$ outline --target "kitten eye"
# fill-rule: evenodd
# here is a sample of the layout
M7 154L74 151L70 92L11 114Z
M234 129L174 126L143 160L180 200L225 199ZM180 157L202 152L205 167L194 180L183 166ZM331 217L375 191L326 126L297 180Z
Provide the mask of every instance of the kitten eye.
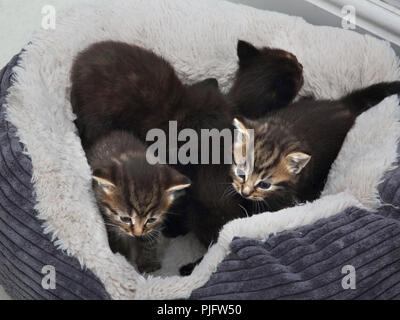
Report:
M146 222L146 224L150 224L155 222L157 219L155 218L149 218Z
M132 221L130 217L122 217L120 218L122 222L127 223L131 223L131 221Z
M235 171L235 173L240 179L245 180L246 175L245 173L242 169L238 168L236 168Z
M267 182L263 181L261 181L257 186L262 189L266 190L270 188L271 186L271 184Z

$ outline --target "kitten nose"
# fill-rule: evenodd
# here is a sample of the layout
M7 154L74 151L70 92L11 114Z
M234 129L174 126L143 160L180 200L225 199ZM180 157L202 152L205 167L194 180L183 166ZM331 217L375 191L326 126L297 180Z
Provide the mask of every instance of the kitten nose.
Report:
M242 190L242 195L246 197L250 195L251 194L251 190L250 188L246 186L246 188L245 186Z
M142 236L143 234L143 228L139 226L134 226L133 228L133 232L132 232L134 236Z

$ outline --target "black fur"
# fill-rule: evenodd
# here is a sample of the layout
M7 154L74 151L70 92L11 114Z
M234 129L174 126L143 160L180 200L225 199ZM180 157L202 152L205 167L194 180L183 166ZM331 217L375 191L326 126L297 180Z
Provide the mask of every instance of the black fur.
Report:
M297 196L300 201L309 201L317 199L325 184L329 171L341 148L347 134L353 126L356 119L359 115L379 103L385 98L393 94L400 93L400 82L381 83L375 84L363 89L357 90L349 94L338 100L303 100L299 101L270 114L265 120L267 122L275 119L281 122L285 123L285 127L303 144L306 149L304 152L309 152L311 159L308 165L303 169L302 176L297 187ZM277 137L278 140L284 137Z
M243 116L249 119L256 119L265 116L268 112L276 110L289 104L296 96L303 84L302 66L294 55L284 50L271 48L264 48L258 49L251 44L247 42L239 40L237 46L237 52L239 60L239 68L235 77L234 83L228 95L228 97L235 109L236 116Z

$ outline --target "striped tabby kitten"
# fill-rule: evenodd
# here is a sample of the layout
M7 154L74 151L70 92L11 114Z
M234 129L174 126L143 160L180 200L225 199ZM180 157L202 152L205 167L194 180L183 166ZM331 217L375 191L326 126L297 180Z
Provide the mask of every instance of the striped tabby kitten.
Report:
M336 101L322 100L303 100L272 112L265 120L253 121L246 120L242 121L235 119L234 124L240 131L242 140L236 138L234 146L234 153L235 163L232 167L233 188L244 198L261 202L266 209L271 211L294 205L298 201L312 201L318 197L323 188L331 166L338 154L345 138L358 116L380 102L386 97L400 92L400 81L390 83L379 83L366 88L358 90ZM243 161L241 155L246 144L246 139L252 139L248 128L254 129L254 159L248 157Z
M136 261L139 272L151 272L160 268L160 261L157 260L156 251L162 226L169 209L177 199L180 193L190 185L190 180L167 165L150 165L146 159L146 150L143 144L131 134L123 131L115 131L96 142L87 153L88 160L93 172L93 187L98 204L106 223L111 248L114 252L118 251L131 260L130 248L135 241L139 252Z
M242 140L235 140L234 147L234 162L231 173L234 189L244 198L255 201L256 205L253 206L259 211L275 211L285 207L289 207L295 205L298 200L299 194L306 183L310 175L310 165L306 170L305 168L311 158L311 151L309 146L295 137L291 132L289 124L283 120L277 119L268 119L266 122L262 121L251 121L246 119L242 121L235 119L234 124L243 136ZM245 157L244 148L249 139L253 139L254 143L254 150L253 157ZM249 129L254 129L254 137L249 135ZM248 164L253 163L252 167ZM304 172L300 173L304 168Z

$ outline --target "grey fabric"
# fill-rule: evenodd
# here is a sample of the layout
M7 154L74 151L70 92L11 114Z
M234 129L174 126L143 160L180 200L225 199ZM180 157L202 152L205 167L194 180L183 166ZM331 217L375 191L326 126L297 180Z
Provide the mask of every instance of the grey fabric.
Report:
M15 299L105 299L109 298L102 283L88 270L83 270L76 259L68 256L53 245L49 236L43 234L42 221L38 220L33 207L35 202L31 180L32 174L32 167L30 159L23 152L23 147L16 136L16 129L4 119L4 103L8 88L12 85L12 69L17 63L19 56L15 56L11 61L0 73L0 283L11 297ZM45 290L41 285L44 275L41 271L45 265L54 266L56 271L56 290Z
M330 218L321 220L314 224L302 227L296 230L283 232L269 237L265 242L244 238L235 238L231 245L231 254L219 265L217 270L205 286L193 292L191 299L393 299L400 300L400 208L400 168L386 174L384 181L379 187L381 198L386 204L375 213L355 208L348 209ZM356 277L356 289L343 290L342 279L348 273L342 274L342 268L345 264L354 266Z

